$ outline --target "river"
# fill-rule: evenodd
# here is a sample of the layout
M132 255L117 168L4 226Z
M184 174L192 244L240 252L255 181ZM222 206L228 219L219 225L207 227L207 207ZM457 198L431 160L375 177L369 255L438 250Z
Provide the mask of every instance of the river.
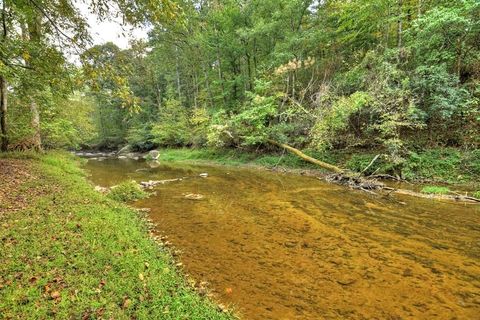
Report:
M442 202L405 196L392 199L381 198L321 181L317 178L252 169L168 162L151 166L145 161L108 159L103 161L89 160L85 166L94 185L111 186L127 179L141 181L183 178L155 187L156 194L132 205L151 208L149 216L157 225L157 233L168 237L173 246L182 252L178 258L183 264L185 271L198 281L207 281L218 302L236 307L243 319L480 319L480 206ZM199 200L188 199L188 194L199 194L204 197ZM209 177L201 177L200 173L207 173Z

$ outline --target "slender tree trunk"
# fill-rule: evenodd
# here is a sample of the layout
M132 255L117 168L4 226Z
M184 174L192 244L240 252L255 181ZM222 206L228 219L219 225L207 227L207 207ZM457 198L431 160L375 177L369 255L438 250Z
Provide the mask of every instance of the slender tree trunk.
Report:
M397 47L399 50L402 46L402 42L403 24L403 9L402 11L403 5L403 0L398 0L398 11L397 30Z
M158 109L160 109L162 105L162 92L159 84L157 80L157 79L153 81L155 81L156 93L156 97L157 105Z
M176 75L177 89L179 101L181 98L181 91L180 74L179 68L178 53L178 48L179 47L175 46L176 60Z
M38 151L42 151L41 131L40 130L40 115L37 104L34 98L33 98L30 104L30 109L32 117L31 121L31 125L34 131L34 133L32 139L33 148Z
M32 91L31 96L30 108L31 114L31 125L34 131L31 142L32 142L32 147L36 150L41 151L42 149L41 131L40 124L40 114L35 95ZM29 40L36 43L40 42L42 35L42 15L37 11L35 17L28 21L28 30Z
M8 96L7 87L7 82L6 77L0 76L0 142L1 140L0 146L0 150L4 152L8 150L8 142L7 119L7 94ZM2 22L2 34L1 43L5 42L8 34L6 16L6 1L4 0L2 3L2 16L1 14Z
M204 71L205 83L205 87L207 91L208 95L209 102L209 106L213 106L213 95L211 91L210 86L208 72L204 65L202 65L203 73Z
M198 98L199 94L199 90L198 77L196 69L194 71L194 75L193 79L194 83L194 107L196 110L198 106L197 103Z
M216 56L218 64L217 63L218 71L218 75L221 86L222 92L222 96L225 104L227 104L227 99L225 93L225 87L223 75L222 70L221 56L220 51L220 47L218 41L219 34L215 26L215 33L217 37L216 50Z
M7 120L7 82L4 77L0 77L0 127L1 143L0 150L4 152L8 150L8 143Z
M256 39L254 38L253 44L254 48L253 53L253 66L254 70L253 77L255 77L257 73L257 50Z

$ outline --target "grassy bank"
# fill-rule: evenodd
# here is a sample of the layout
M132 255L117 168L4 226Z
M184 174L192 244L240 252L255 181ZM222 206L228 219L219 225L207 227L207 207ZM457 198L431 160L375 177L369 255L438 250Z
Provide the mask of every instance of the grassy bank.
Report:
M220 312L217 307L195 293L178 273L170 255L161 249L148 237L146 226L134 211L94 191L73 158L62 153L53 153L41 156L8 155L17 159L7 161L21 163L28 172L25 177L9 190L1 191L11 193L0 207L0 258L0 319L227 319L232 319L230 315Z
M411 181L421 181L442 182L456 184L477 184L480 179L480 150L468 151L461 151L457 149L448 148L444 149L435 149L412 152L405 159L401 166L402 177ZM230 165L247 164L257 165L271 168L278 166L287 168L310 169L316 169L317 167L304 161L296 156L286 152L282 152L271 154L247 152L236 150L185 149L161 149L160 156L160 161L207 161ZM364 151L356 153L338 152L314 152L306 150L305 153L321 160L355 171L361 171L368 166L377 153ZM396 168L386 160L379 158L365 173L392 173Z

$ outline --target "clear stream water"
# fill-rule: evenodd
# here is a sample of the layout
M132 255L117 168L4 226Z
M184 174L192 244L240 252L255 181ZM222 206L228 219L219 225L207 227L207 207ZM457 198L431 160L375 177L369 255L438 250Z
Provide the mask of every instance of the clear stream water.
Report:
M90 161L85 165L95 185L112 186L126 179L141 181L185 178L181 181L168 183L155 188L157 195L135 203L134 206L151 208L150 218L158 224L158 233L168 236L174 247L183 251L179 258L187 272L198 281L208 281L219 302L236 306L243 319L480 319L480 206L440 202L410 197L396 197L398 201L376 198L370 195L323 182L313 177L274 173L254 169L174 163L165 163L151 167L144 161L112 160ZM191 200L184 197L186 193L202 194L203 200ZM209 173L207 178L198 177L203 172Z

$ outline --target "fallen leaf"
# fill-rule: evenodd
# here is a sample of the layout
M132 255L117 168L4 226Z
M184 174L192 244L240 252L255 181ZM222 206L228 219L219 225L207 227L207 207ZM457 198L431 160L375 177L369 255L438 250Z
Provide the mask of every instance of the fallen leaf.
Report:
M53 291L50 295L51 298L54 299L58 299L62 296L61 295L59 291Z
M127 309L131 304L131 300L126 297L125 297L123 301L122 306L123 309Z

